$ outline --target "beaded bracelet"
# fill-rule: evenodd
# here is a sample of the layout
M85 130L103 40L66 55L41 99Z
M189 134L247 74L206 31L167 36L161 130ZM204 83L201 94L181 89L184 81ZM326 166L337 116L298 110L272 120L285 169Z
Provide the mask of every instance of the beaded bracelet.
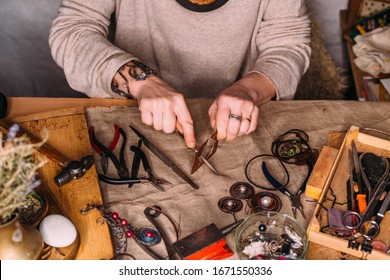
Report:
M131 99L135 98L135 97L131 95L130 91L127 85L128 84L128 80L122 72L125 68L125 66L129 67L128 73L131 77L137 81L144 80L151 75L157 75L157 72L141 62L136 60L133 60L123 65L118 69L117 73L124 79L126 83L123 88L128 92L125 92L119 89L119 82L114 78L112 79L111 84L111 89L114 93L118 94L123 97L125 97L129 99Z
M148 247L159 244L161 240L161 236L159 232L153 228L146 227L142 228L137 228L133 226L125 219L120 217L118 213L109 211L105 209L103 205L94 205L88 204L85 208L80 211L83 214L85 214L92 210L97 210L101 213L102 217L97 220L97 224L103 224L105 220L110 227L110 229L112 232L114 246L115 256L124 255L127 249L127 239L133 239L139 247L147 253L152 257L156 259L165 259L147 248Z

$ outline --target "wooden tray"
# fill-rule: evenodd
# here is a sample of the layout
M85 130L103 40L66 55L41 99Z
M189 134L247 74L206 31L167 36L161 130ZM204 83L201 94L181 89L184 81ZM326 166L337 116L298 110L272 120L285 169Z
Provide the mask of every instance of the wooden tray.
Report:
M341 210L346 210L346 183L348 179L348 158L352 140L356 143L357 149L359 153L366 152L370 152L379 156L390 157L390 141L359 132L359 128L355 127L351 127L344 137L344 141L339 149L333 165L330 171L324 173L326 180L324 188L320 196L314 213L307 230L309 241L346 253L359 258L370 259L385 259L390 260L390 256L382 252L375 250L368 254L352 248L348 248L348 240L343 239L323 232L321 229L328 225L327 213L326 209L332 206L335 200L339 202L333 206ZM381 223L381 229L380 234L373 239L385 242L390 241L390 212L388 211Z
M80 247L76 259L86 259L91 260L112 258L114 252L109 230L107 224L98 225L96 221L100 216L100 213L93 211L85 215L80 214L80 210L86 207L87 204L102 204L103 200L98 181L96 170L94 166L86 172L82 178L73 181L61 187L57 186L54 181L54 177L60 172L61 166L53 160L49 158L47 164L39 170L41 179L45 182L46 188L49 193L59 205L62 212L73 222L77 229L80 237ZM74 160L79 160L86 155L92 154L92 150L90 144L87 123L83 108L72 108L13 118L12 121L19 124L30 133L37 137L42 139L43 131L47 130L49 134L49 138L47 144L67 157Z

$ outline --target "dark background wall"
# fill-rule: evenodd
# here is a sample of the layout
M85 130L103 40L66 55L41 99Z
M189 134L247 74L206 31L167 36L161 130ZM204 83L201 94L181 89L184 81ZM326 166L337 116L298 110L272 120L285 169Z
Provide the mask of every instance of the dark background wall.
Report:
M61 68L56 65L51 56L48 44L48 35L51 24L57 13L61 0L0 0L0 91L7 96L37 96L58 97L85 97L85 95L72 90L67 83ZM326 45L330 51L337 65L344 68L347 64L342 54L342 48L340 27L338 15L340 10L347 6L348 0L307 0L308 4L311 10L321 23Z
M0 91L7 96L35 96L66 97L79 97L84 95L73 91L68 85L65 79L62 69L56 65L50 53L48 42L48 35L51 24L56 15L61 0L0 0Z

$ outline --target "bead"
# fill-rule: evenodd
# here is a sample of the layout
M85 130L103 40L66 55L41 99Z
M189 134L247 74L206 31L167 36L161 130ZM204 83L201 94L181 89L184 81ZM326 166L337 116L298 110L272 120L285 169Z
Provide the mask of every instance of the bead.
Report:
M134 234L133 230L130 229L126 231L126 234L127 238L131 238L135 235Z
M152 238L154 235L155 234L151 231L149 230L145 232L145 236L148 238Z
M272 202L272 198L268 196L263 196L265 197L261 198L261 204L265 207L266 207L270 206Z
M128 223L126 219L121 219L120 223L122 226L126 226Z
M281 250L282 255L285 256L290 254L291 245L290 247L290 245L286 243L287 244L283 244Z
M265 224L260 224L259 226L259 230L262 232L266 231L267 228Z
M113 212L111 215L111 217L115 220L117 220L119 218L119 214L117 212Z

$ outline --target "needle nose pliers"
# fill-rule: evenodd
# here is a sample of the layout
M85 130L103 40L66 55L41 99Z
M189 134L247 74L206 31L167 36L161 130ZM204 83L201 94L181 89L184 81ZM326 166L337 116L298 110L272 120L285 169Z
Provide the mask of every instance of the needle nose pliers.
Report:
M268 170L264 161L262 164L262 169L263 173L266 178L271 184L274 187L281 192L289 197L291 201L292 209L294 217L295 219L296 217L296 213L299 209L304 219L305 217L303 209L303 206L300 199L301 194L305 192L306 184L313 168L313 165L310 159L307 159L308 171L307 175L305 179L296 193L294 194L288 191L288 189L273 177Z

